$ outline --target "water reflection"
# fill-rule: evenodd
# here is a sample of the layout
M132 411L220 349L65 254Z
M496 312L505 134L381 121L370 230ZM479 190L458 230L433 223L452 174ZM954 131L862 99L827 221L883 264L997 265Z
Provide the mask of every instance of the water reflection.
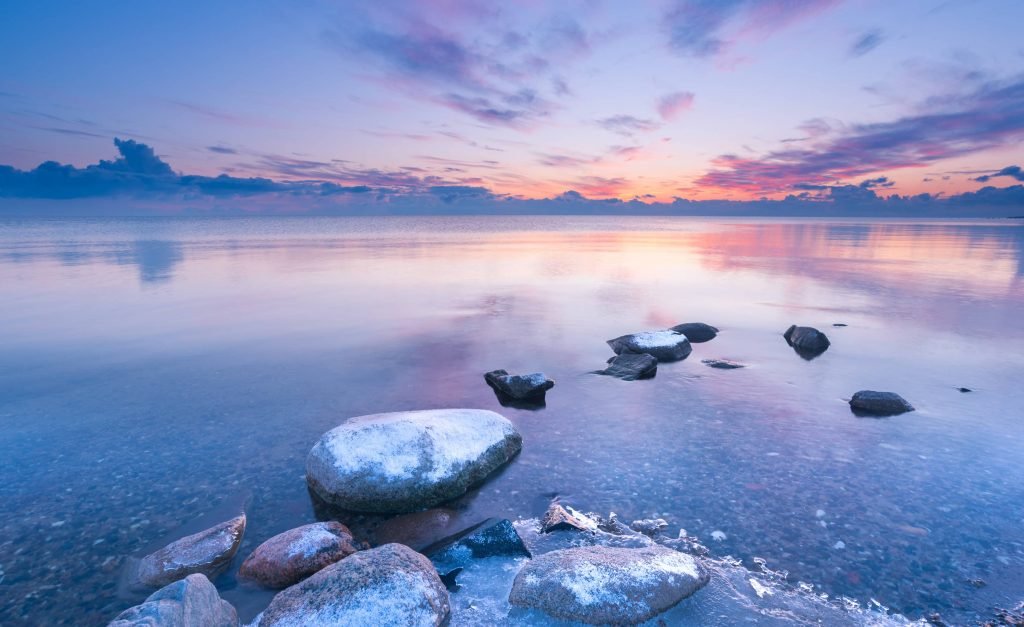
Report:
M185 259L179 242L160 240L138 240L132 245L131 249L123 253L115 253L117 263L134 265L138 267L140 281L144 283L156 283L167 282L172 278L174 267Z

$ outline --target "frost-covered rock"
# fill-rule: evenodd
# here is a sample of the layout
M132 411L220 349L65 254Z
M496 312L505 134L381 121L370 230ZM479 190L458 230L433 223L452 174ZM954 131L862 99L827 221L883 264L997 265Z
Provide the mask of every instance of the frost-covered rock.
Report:
M156 588L197 573L205 575L212 580L229 566L241 543L246 525L246 515L242 515L208 529L180 539L145 557L138 563L132 581L132 587L143 587Z
M611 358L608 362L608 367L603 370L596 371L595 374L601 374L616 377L628 381L651 378L655 376L657 371L658 360L647 354L624 353Z
M612 349L618 355L626 353L638 353L647 354L662 362L669 362L683 359L691 353L692 349L686 335L670 330L663 331L650 331L626 335L606 341Z
M445 624L450 614L449 596L433 565L426 557L401 544L389 544L356 553L323 569L307 579L277 594L259 618L258 627L312 625L322 627L360 625L435 626Z
M324 500L343 509L366 512L397 513L427 508L462 495L508 461L521 450L522 436L507 419L495 412L472 409L444 409L387 413L356 417L324 434L308 454L306 465L306 478L311 489Z
M806 359L812 359L824 352L829 348L830 342L825 334L814 328L793 325L785 331L783 335L789 345L802 357Z
M206 576L199 574L194 574L165 586L148 597L142 604L124 610L107 627L235 627L239 624L236 611L230 603L221 599L216 589Z
M239 571L239 578L253 580L269 588L283 588L294 584L322 569L356 552L359 548L347 526L335 521L308 524L279 534L260 544L242 564Z
M593 546L554 551L533 559L522 568L515 578L509 598L511 605L539 609L556 618L594 624L635 624L647 620L672 607L704 586L710 578L706 570L693 556L660 547L637 548L616 548Z
M530 553L511 522L506 519L490 518L439 542L424 550L424 554L443 572L465 565L469 560L499 556L523 556L530 557Z
M709 341L716 337L719 329L713 326L699 322L694 323L684 323L674 326L669 330L684 334L691 343L701 343Z
M855 393L849 403L853 411L857 413L882 416L895 415L914 411L914 407L899 395L892 392L882 392L867 390L863 390Z
M535 373L524 375L512 375L504 370L495 370L484 374L485 381L494 391L501 405L514 405L521 403L542 405L545 400L546 392L554 386L555 382L547 377L542 373Z
M584 515L571 509L567 509L557 502L551 502L541 521L541 533L548 533L559 530L591 531L597 528L597 523Z
M721 369L738 369L746 367L745 365L728 359L703 359L702 363L712 368Z

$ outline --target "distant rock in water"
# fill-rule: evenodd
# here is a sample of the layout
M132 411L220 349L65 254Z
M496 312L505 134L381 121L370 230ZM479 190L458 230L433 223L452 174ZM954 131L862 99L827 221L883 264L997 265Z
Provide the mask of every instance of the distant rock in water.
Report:
M460 496L512 459L521 449L522 437L512 423L496 412L474 409L443 409L385 413L353 418L323 435L307 456L306 479L312 491L329 504L350 511L385 513L404 513L431 507Z
M285 588L358 551L361 547L355 542L349 529L338 521L308 524L279 534L260 544L243 563L239 571L239 578L255 581L269 588Z
M203 574L212 580L228 567L240 546L246 526L246 515L242 515L203 531L180 539L145 557L139 563L130 582L133 588L145 587L158 588L193 574Z
M439 571L450 571L466 565L470 559L474 559L498 556L521 556L530 557L531 555L511 522L506 519L490 518L439 542L422 551L437 566Z
M960 387L959 386L958 391L962 393L969 393L973 391L972 389L964 387Z
M647 354L624 353L609 360L607 369L595 371L595 374L601 374L616 377L628 381L651 378L655 376L657 371L658 360Z
M235 608L220 597L216 588L204 574L193 574L169 584L149 596L143 603L123 611L107 627L237 627L239 623Z
M789 345L803 358L809 360L818 356L827 350L830 346L830 342L825 334L814 328L810 327L803 327L792 325L783 335Z
M546 392L554 386L555 382L547 377L542 373L535 373L524 375L512 375L502 369L489 372L484 375L485 382L493 389L500 403L504 406L514 406L524 405L528 408L534 405L543 406L545 402Z
M864 390L855 393L849 403L853 411L858 414L884 416L895 415L914 411L914 407L899 395L892 392L883 392Z
M638 624L669 609L704 586L709 580L709 573L693 556L657 546L644 548L616 548L601 546L589 546L552 551L530 560L515 577L509 600L512 605L539 609L556 618L592 624Z
M703 359L702 363L710 367L718 369L736 369L745 368L745 365L737 362L726 359Z
M841 328L849 326L845 323L833 323L832 326L837 328Z
M671 331L677 332L685 335L691 343L701 343L709 341L716 337L719 329L713 326L699 322L693 323L683 323L670 328Z
M590 531L596 528L597 524L585 516L574 511L570 511L557 502L552 502L549 506L541 521L541 533L549 533L553 531L562 530Z
M426 557L401 544L388 544L356 553L321 570L307 579L278 593L259 617L258 627L289 627L299 625L399 625L438 626L446 624L450 617L450 603L448 593L435 568Z
M685 359L692 351L689 341L685 335L669 330L663 331L650 331L626 335L606 341L617 355L631 353L646 354L652 356L660 362L670 362Z

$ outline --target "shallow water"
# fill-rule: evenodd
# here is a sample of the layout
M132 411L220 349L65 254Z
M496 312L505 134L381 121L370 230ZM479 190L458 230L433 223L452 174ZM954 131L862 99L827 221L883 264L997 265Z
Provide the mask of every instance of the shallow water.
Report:
M223 519L245 504L250 522L241 557L274 533L316 519L302 476L305 455L320 434L350 416L391 410L463 406L498 409L524 432L524 451L506 470L455 506L469 524L484 516L537 517L553 494L587 511L614 511L624 520L657 515L703 539L717 556L766 559L768 566L831 595L878 602L913 618L935 610L954 623L966 623L1024 599L1024 317L1024 226L1009 222L892 222L531 217L527 218L379 218L8 220L0 222L0 605L0 624L103 624L137 599L117 595L124 560ZM661 365L654 380L629 382L591 375L611 354L604 339L689 321L707 321L723 331L681 363ZM501 407L481 375L498 367L515 372L543 371L558 382L540 412ZM918 410L886 419L857 418L843 401L860 389L896 390ZM811 362L797 356L780 335L792 323L816 326L832 338L831 349ZM269 597L236 584L230 572L217 583L245 619L256 615ZM705 358L729 358L750 365L730 372L705 367Z

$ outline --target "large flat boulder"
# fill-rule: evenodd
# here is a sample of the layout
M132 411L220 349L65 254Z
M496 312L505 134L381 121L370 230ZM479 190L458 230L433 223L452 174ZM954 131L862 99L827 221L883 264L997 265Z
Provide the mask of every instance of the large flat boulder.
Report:
M360 547L346 526L335 521L308 524L279 534L260 544L242 564L239 570L239 577L253 581L270 588L285 588L358 551Z
M672 607L704 586L709 581L709 574L693 556L657 546L642 548L615 548L603 546L587 546L553 551L532 559L517 573L509 598L511 605L539 609L556 618L592 624L635 624L647 620Z
M230 603L221 599L216 589L206 576L201 574L193 574L167 585L151 595L141 604L130 608L120 613L107 627L236 627L239 623L236 611Z
M628 353L639 353L651 355L660 362L669 362L684 359L693 351L689 341L685 335L671 330L660 330L643 332L625 335L607 341L608 344L617 355Z
M138 564L131 580L133 588L158 588L193 574L203 574L212 580L229 566L241 543L246 528L246 515L242 515L195 534L182 538L143 558Z
M259 618L258 627L313 625L320 627L363 625L386 626L437 626L445 624L451 614L448 593L430 560L402 544L387 544L376 548L359 552L325 568L307 579L277 594Z
M306 466L306 478L311 489L323 500L342 509L364 512L399 513L428 508L460 496L512 459L521 449L522 437L510 421L495 412L473 409L444 409L387 413L356 417L324 434L308 454Z

